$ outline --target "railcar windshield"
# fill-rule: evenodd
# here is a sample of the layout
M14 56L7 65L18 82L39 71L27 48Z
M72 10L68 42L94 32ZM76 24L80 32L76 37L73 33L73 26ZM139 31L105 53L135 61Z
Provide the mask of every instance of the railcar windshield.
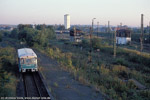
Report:
M21 58L20 62L22 63L20 64L36 64L36 58L24 58L26 59Z
M24 64L24 59L22 57L20 60L21 65L22 64Z

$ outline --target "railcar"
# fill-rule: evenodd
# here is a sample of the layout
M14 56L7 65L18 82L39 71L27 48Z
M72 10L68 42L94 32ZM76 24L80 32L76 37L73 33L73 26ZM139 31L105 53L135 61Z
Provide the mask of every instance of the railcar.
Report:
M18 54L18 60L19 72L25 72L29 71L33 72L38 71L37 58L37 56L33 50L29 48L22 48L17 50Z

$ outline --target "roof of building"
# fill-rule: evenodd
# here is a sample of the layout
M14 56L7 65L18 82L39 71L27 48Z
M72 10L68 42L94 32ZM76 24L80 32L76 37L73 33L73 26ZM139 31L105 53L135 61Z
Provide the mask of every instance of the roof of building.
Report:
M131 30L127 29L119 29L115 32L117 32L116 35L118 37L131 37Z
M129 33L132 32L128 29L118 29L117 32L122 33Z
M79 29L77 29L73 28L75 29L70 29L70 36L75 36L83 34L81 33L83 32Z
M65 16L69 16L69 14L65 14Z
M21 48L23 49L18 49L18 57L21 58L30 58L37 57L37 56L33 50L29 48Z

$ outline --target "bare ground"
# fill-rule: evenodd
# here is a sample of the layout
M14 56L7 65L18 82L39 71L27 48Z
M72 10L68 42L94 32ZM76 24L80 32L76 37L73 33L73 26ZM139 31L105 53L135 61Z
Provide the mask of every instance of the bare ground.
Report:
M52 59L36 50L35 51L38 56L39 66L42 66L42 72L48 86L53 96L56 100L102 100L104 99L102 95L91 87L89 86L84 85L79 82L75 80L74 79L69 72L62 70L57 61Z

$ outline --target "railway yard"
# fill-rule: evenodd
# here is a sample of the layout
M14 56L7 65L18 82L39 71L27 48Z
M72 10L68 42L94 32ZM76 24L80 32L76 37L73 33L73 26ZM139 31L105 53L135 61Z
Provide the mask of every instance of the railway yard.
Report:
M150 100L150 12L149 14L150 6L150 0L75 0L0 0L0 76L0 100Z
M8 36L4 36L2 42L0 42L0 56L0 66L2 75L2 79L1 85L5 88L2 88L3 94L0 93L0 95L5 97L7 96L11 97L15 97L18 99L31 100L35 99L42 100L112 100L110 99L119 100L131 100L139 98L141 99L148 100L149 96L149 86L150 88L149 79L149 44L143 44L144 48L141 54L140 49L139 43L134 41L129 45L117 45L116 59L113 56L113 49L112 42L106 37L103 38L94 36L91 41L93 45L90 45L89 38L88 34L85 36L83 42L79 43L70 42L69 34L64 34L56 34L56 38L49 40L46 46L41 44L40 45L35 43L33 47L28 45L32 45L32 42L19 42L22 41L15 38L11 38ZM29 48L33 50L37 56L33 56L35 57L34 63L30 64L30 60L34 54L32 53L26 56L23 55L23 59L18 56L16 51L21 48ZM20 64L22 64L21 68L30 66L30 69L26 69L32 71L38 64L38 72L19 72ZM89 62L89 51L92 47L91 57L92 56L91 62ZM3 97L0 99L9 99Z

